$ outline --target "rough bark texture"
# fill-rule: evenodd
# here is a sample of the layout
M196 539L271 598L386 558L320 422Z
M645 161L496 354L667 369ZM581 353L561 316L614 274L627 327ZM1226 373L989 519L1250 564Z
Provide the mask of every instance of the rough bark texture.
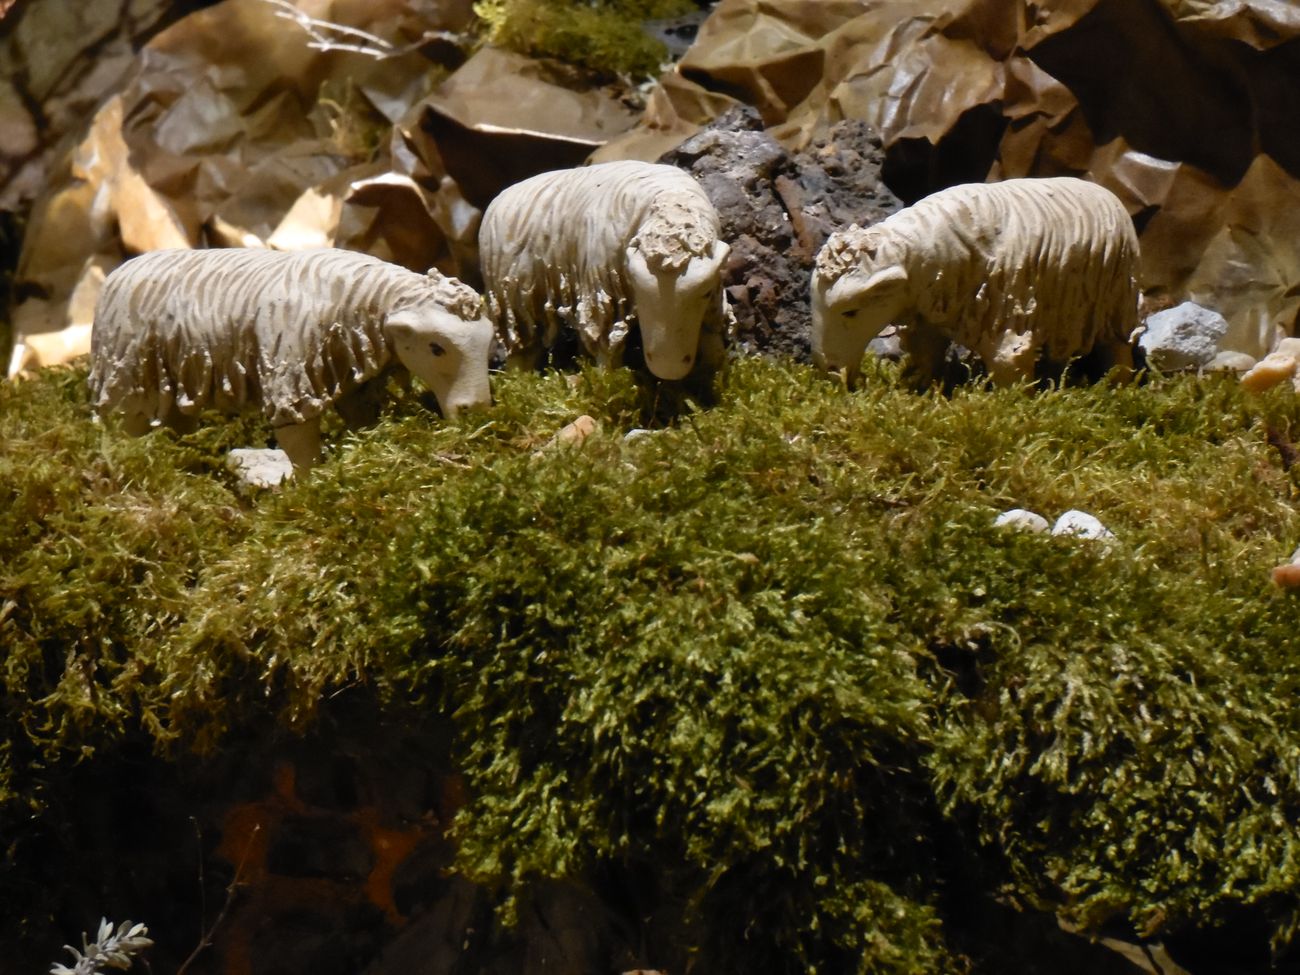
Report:
M880 179L883 156L879 137L865 122L842 120L804 150L791 153L765 131L759 113L747 106L730 110L660 160L681 167L697 178L719 212L723 238L733 247L724 269L724 281L736 319L736 347L745 354L774 352L809 360L809 283L814 257L832 231L848 224L872 225L900 208L901 203Z

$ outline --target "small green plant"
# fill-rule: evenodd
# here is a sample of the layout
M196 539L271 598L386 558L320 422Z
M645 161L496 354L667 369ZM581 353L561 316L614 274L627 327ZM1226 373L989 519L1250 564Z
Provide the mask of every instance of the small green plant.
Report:
M372 160L389 128L382 114L373 107L350 78L342 81L329 80L321 85L314 114L319 121L323 137L327 138L334 150L342 156L358 162Z
M145 924L123 921L115 930L113 924L102 918L94 943L89 942L84 934L80 951L70 946L63 947L74 956L72 968L56 962L51 969L51 975L103 975L105 969L129 970L138 956L154 944L147 936L148 930Z
M590 0L586 2L556 3L545 0L480 0L473 6L484 27L488 42L533 56L554 58L607 75L624 75L639 79L655 76L668 53L662 43L646 34L641 25L647 20L677 16L696 8L690 0Z

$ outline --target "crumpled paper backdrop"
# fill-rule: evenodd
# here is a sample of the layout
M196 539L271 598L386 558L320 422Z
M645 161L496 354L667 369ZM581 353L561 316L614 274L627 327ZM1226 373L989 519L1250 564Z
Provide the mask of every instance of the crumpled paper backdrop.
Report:
M16 6L12 0L0 0L0 210L20 210L40 192L60 141L84 127L85 116L97 106L106 92L114 91L131 64L134 49L157 30L203 0L100 0L80 5L72 17L66 4L35 1Z
M878 127L889 153L885 176L905 200L960 181L1083 173L1120 195L1139 224L1143 248L1143 288L1152 307L1190 298L1221 311L1230 322L1227 346L1259 357L1283 334L1293 334L1300 305L1300 141L1294 106L1300 105L1300 7L1277 0L939 0L923 5L905 0L722 0L692 48L656 89L638 129L600 149L596 158L656 158L735 101L755 105L778 137L796 149L840 118L861 118Z
M564 72L487 48L463 64L459 49L442 38L421 50L379 60L355 52L313 50L307 34L262 0L229 0L180 20L144 46L120 91L105 103L32 213L15 277L12 322L16 341L9 374L87 352L90 318L103 274L136 253L165 247L262 246L284 249L340 245L423 271L433 266L477 284L477 230L481 207L504 185L544 169L578 164L600 143L633 125L638 115L607 92L587 91ZM462 30L471 22L471 0L298 0L297 9L320 20L356 27L401 46L431 30Z
M1300 304L1300 129L1292 121L1300 96L1300 8L1277 0L901 0L721 0L681 62L654 87L642 119L613 92L594 90L564 69L488 48L458 66L453 46L383 60L309 49L306 36L260 0L228 0L174 24L142 50L121 93L104 105L31 220L15 282L14 332L84 334L97 280L132 252L166 246L348 246L420 269L436 266L478 285L475 242L480 210L502 187L536 172L593 159L656 158L738 101L757 107L771 131L791 149L803 148L842 118L864 119L880 131L887 151L885 177L905 201L959 181L1082 173L1120 194L1139 227L1143 249L1143 287L1149 309L1190 298L1218 310L1230 321L1226 346L1258 356L1295 328ZM297 0L300 10L402 43L431 27L463 28L470 18L470 0ZM76 343L68 339L38 358L54 362Z

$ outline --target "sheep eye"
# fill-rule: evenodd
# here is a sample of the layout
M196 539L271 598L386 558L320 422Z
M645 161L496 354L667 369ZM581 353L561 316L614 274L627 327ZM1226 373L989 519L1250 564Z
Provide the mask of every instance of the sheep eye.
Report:
M841 314L843 318L850 319L856 317L860 309L852 309L842 312Z
M445 354L445 348L440 344L436 342L431 342L429 347L432 353L435 357L439 357Z

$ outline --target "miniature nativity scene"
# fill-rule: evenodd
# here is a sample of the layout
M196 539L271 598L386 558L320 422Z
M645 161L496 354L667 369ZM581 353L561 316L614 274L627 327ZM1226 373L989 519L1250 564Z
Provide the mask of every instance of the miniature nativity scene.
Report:
M208 973L851 971L1270 972L1295 967L1300 726L1286 707L1300 658L1288 611L1299 584L1300 147L1284 108L1300 90L1300 16L1275 4L1104 0L797 3L792 0L427 0L164 0L105 4L82 38L66 37L44 0L0 4L0 104L7 380L0 384L0 644L5 662L0 814L7 840L0 936L27 969L91 975L109 968Z

